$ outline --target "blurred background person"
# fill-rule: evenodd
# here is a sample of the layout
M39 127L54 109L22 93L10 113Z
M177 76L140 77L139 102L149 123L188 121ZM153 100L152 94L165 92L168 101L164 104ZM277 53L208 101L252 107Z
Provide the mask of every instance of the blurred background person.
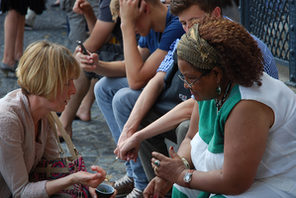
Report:
M4 23L4 52L2 61L0 65L0 69L7 75L10 72L14 73L17 66L19 60L23 53L23 45L24 33L25 17L28 8L32 9L36 14L41 14L45 8L45 0L38 1L38 0L33 1L25 0L21 1L17 0L1 0L1 9L3 12L7 12Z

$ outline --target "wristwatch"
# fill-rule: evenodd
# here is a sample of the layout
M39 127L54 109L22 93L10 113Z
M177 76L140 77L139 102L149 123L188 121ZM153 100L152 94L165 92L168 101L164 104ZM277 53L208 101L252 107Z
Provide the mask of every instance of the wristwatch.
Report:
M189 169L191 170L188 170L185 174L183 178L184 181L186 186L189 187L189 184L192 179L192 174L193 176L194 169Z

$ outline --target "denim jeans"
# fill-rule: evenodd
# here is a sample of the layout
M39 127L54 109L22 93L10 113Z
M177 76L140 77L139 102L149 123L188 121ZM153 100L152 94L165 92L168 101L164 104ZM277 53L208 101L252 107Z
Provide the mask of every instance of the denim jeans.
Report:
M129 88L128 83L126 78L112 78L104 77L96 83L94 90L96 101L100 109L103 114L115 141L117 143L124 125L126 122L132 110L134 105L142 90L133 90ZM141 164L141 162L138 158L136 162L131 161L126 162L126 168L128 176L133 178L137 189L144 190L148 183L146 176Z

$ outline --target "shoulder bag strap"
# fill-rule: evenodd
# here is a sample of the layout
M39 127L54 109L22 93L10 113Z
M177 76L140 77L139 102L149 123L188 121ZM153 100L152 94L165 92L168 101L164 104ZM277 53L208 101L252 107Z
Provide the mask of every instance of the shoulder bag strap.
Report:
M66 143L70 153L71 153L72 157L76 159L77 157L78 159L78 152L74 145L73 145L72 141L70 137L65 130L56 113L57 112L51 112L51 114L55 122L55 123ZM60 145L59 139L58 142Z

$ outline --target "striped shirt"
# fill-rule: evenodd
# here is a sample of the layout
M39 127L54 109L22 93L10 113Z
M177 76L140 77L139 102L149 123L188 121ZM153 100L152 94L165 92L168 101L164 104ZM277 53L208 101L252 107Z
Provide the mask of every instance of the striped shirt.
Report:
M166 55L164 59L161 63L157 70L157 72L161 71L162 72L168 72L169 69L173 66L174 60L173 56L175 51L177 47L177 45L179 41L179 39L176 39L171 45L167 55Z

